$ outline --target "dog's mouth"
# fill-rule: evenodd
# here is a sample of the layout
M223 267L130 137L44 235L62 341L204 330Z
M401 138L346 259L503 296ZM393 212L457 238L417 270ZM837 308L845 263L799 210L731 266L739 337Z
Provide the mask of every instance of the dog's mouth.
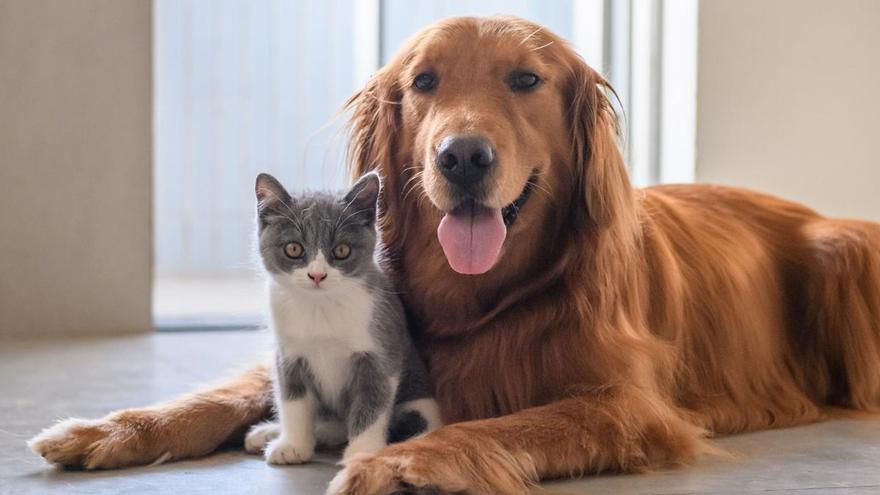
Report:
M503 219L505 224L508 229L512 226L517 219L519 212L528 199L532 191L536 177L534 174L526 183L521 193L513 202L501 209Z
M490 208L472 199L465 200L452 210L446 213L437 230L438 238L451 268L461 274L475 275L487 272L494 266L498 258L509 228L515 223L521 210L529 198L536 179L533 175L526 183L521 193L513 202L502 208Z

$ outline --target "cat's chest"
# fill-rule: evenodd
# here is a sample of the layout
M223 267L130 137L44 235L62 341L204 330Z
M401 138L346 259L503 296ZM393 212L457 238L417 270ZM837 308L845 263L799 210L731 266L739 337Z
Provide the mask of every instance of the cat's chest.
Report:
M352 379L352 350L348 347L337 342L331 341L327 342L305 342L301 344L293 344L283 351L287 355L305 358L308 363L313 388L320 402L326 407L335 412L346 410L342 402L345 391Z
M358 286L344 292L323 294L310 297L272 296L272 319L279 350L287 359L303 358L308 362L311 374L324 401L331 403L337 402L349 380L352 355L365 352L381 352L372 328L376 302L370 293Z
M280 344L306 342L334 341L350 348L355 352L372 350L375 346L371 326L376 306L374 296L364 288L353 283L342 289L328 290L320 289L303 291L299 293L270 291L272 322Z

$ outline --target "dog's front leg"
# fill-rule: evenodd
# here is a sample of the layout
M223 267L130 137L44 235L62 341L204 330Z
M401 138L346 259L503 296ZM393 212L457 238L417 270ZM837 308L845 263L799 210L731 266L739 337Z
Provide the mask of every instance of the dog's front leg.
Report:
M244 432L250 426L268 416L272 402L272 385L267 366L260 366L247 371L238 377L209 389L146 408L121 410L97 420L73 419L65 420L43 431L29 442L32 449L50 462L65 466L93 469L109 469L163 462L201 456L215 450L219 445Z
M330 494L368 494L391 493L401 489L426 488L449 492L505 494L527 493L529 486L539 480L612 470L627 472L686 461L705 448L702 430L686 421L661 399L643 391L621 388L575 398L571 398L497 418L453 424L423 437L387 447L375 455L357 458L338 474L331 486Z

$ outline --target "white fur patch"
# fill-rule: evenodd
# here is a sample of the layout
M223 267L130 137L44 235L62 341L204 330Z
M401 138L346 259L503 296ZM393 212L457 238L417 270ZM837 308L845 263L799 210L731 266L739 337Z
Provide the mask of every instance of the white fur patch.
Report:
M36 453L40 455L50 462L58 462L73 454L79 454L74 450L88 447L88 445L78 445L75 440L77 436L72 432L79 428L87 428L95 426L100 422L93 420L89 420L78 418L70 418L60 421L42 431L26 443Z
M357 454L372 454L377 452L387 445L387 433L390 416L390 410L386 410L379 414L376 421L363 432L355 437L350 439L348 445L344 451L341 463L345 464Z
M315 405L315 399L310 391L303 397L296 400L283 400L278 404L279 414L280 434L278 438L269 442L265 448L266 460L272 464L296 464L306 462L313 457L315 445L314 427Z
M282 354L287 359L305 358L309 364L310 370L321 391L323 400L336 405L350 377L350 356L355 353L377 351L377 345L369 332L373 316L374 298L359 282L345 278L330 266L328 270L328 277L319 288L306 285L289 286L279 284L275 277L270 287L271 312L276 339ZM300 278L307 280L304 268ZM296 271L289 277L297 277Z
M255 454L262 454L269 442L280 436L281 428L279 424L274 422L263 422L251 427L245 438L245 449L248 453Z
M152 463L151 462L150 466L157 466L163 464L168 461L172 459L172 455L171 452L166 452L163 454Z
M271 464L280 465L285 465L300 464L310 461L314 454L314 445L305 444L289 439L283 437L279 437L268 444L265 453L267 462Z
M281 428L279 423L273 422L264 422L253 426L248 432L245 439L245 449L248 453L255 454L262 454L269 443L279 437L281 433ZM342 421L323 419L319 417L314 420L314 435L316 443L320 445L332 447L338 446L344 444L347 440L347 430L346 426Z

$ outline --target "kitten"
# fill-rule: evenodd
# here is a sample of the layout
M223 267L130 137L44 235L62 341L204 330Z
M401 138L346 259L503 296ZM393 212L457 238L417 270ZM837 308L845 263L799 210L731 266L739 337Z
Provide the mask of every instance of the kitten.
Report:
M375 223L380 181L378 174L370 173L360 178L347 194L310 193L292 197L276 179L265 173L257 177L259 250L265 268L268 272L271 319L278 346L276 369L276 406L279 423L264 423L253 427L246 437L246 449L253 453L263 451L268 462L274 464L298 464L311 459L316 443L339 446L347 440L343 463L357 453L374 453L389 443L434 430L441 425L439 410L431 395L427 373L408 334L403 307L389 278L382 272L374 258L377 241Z

